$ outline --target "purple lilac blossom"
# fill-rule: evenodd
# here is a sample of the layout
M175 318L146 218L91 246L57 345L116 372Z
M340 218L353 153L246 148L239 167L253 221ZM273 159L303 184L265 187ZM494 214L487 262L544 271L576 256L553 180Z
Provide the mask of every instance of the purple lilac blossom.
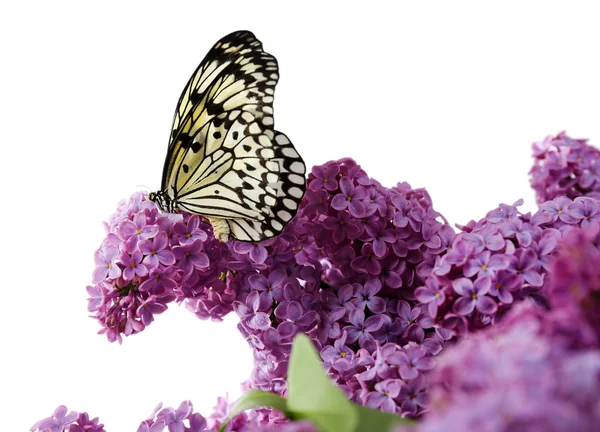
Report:
M600 421L598 398L600 391L600 352L598 345L573 348L571 336L578 333L578 323L566 322L561 311L547 311L530 300L515 306L499 323L480 332L445 350L437 359L437 366L430 374L429 403L431 408L415 428L397 428L396 432L427 432L451 430L483 430L491 432L526 431L544 431L559 432L576 431L595 432Z
M547 201L563 196L573 199L578 197L585 196L600 198L600 151L589 145L585 139L571 139L564 131L555 136L548 136L542 141L533 143L532 148L535 161L530 173L530 183L536 193L537 202L541 204Z

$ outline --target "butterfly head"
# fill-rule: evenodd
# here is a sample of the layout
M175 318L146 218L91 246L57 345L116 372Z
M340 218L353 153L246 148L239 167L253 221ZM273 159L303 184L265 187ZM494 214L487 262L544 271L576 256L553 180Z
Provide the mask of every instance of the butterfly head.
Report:
M170 197L165 191L159 191L155 192L148 193L148 199L156 203L159 208L164 211L171 213L174 211L174 201Z

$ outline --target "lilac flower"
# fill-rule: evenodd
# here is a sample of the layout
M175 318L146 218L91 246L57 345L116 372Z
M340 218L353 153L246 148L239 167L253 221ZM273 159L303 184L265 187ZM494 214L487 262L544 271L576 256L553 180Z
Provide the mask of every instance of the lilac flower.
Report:
M52 416L42 420L33 425L30 429L31 432L37 431L48 432L61 432L65 431L65 426L69 425L76 421L79 415L77 412L72 411L67 414L67 408L62 405L57 407Z
M436 276L433 276L426 279L425 286L417 288L415 291L415 297L420 302L427 305L428 312L431 317L435 317L437 315L438 307L444 303L446 298L445 294Z
M339 339L335 340L334 345L327 345L321 350L320 355L325 362L338 371L343 372L352 368L352 361L354 354L351 349L350 349L345 345L347 337L347 333L343 332Z
M388 248L386 243L393 244L397 239L397 235L395 231L391 229L385 229L385 226L381 225L379 229L375 230L369 226L366 227L366 231L373 239L373 247L375 254L378 258L382 258L386 255Z
M234 243L233 250L237 253L244 255L248 255L253 262L257 264L265 263L263 262L268 258L268 253L266 247L270 246L276 240L270 239L260 242L243 242L235 241Z
M121 260L125 268L123 272L123 278L126 280L132 280L136 275L142 277L146 276L148 274L148 270L146 266L142 262L143 256L140 251L136 250L130 255L126 253L122 254Z
M324 214L327 212L329 195L326 190L319 190L315 191L308 189L302 201L306 203L303 209L303 213L307 215L312 217L316 214Z
M325 167L317 166L313 167L312 172L314 178L309 184L309 190L317 191L323 188L329 191L333 191L337 189L338 185L336 178L339 171L339 165L335 164Z
M147 279L139 285L139 290L143 292L149 292L156 295L160 295L171 291L177 287L177 282L174 280L177 276L177 269L173 267L165 267L163 268L155 268L151 270Z
M365 204L361 201L367 197L366 190L361 186L355 187L351 180L347 177L342 177L339 183L341 192L333 197L331 204L333 208L340 211L347 208L352 216L359 218L365 216Z
M455 280L452 285L454 291L462 296L456 300L453 306L453 311L460 315L469 315L475 308L483 314L490 315L496 312L497 306L495 302L489 297L485 295L489 292L491 285L491 281L489 277L484 277L477 279L474 284L470 279L462 278Z
M492 282L490 290L490 294L491 294L499 298L503 303L508 304L513 303L513 297L512 292L521 289L522 282L518 275L509 271L501 270L495 276L495 278Z
M400 394L401 384L400 380L394 379L388 379L375 384L375 391L368 394L365 399L365 404L369 407L374 408L393 413L396 411L396 403L394 399Z
M487 249L491 251L500 251L505 245L505 241L502 235L498 233L498 228L495 226L488 226L475 233L470 233L464 236L464 239L474 244L474 253L478 254Z
M159 300L159 298L155 296L151 296L140 305L137 311L137 315L141 318L142 322L145 326L149 325L154 319L153 315L160 314L167 309L166 305L156 300Z
M398 366L398 370L401 378L405 380L411 380L418 377L420 371L427 371L432 369L434 365L432 358L427 356L426 349L419 345L413 345L409 345L401 351L397 351L389 358L389 362L394 365Z
M350 239L356 238L361 231L359 225L354 222L347 211L340 211L336 217L327 217L323 222L324 227L328 230L332 231L332 238L335 243L340 243L347 238Z
M384 299L375 295L381 290L381 282L377 279L369 279L364 285L356 284L356 287L354 291L354 298L353 302L355 306L364 311L366 306L375 314L379 314L385 311L386 307Z
M397 311L399 322L402 332L407 340L418 342L422 341L425 335L423 328L418 324L418 320L421 314L421 308L417 307L411 308L410 304L405 301L399 301L397 307Z
M97 267L93 274L93 281L96 283L106 278L115 279L121 275L121 268L116 264L119 253L118 249L116 247L108 246L98 250L94 255L95 262Z
M526 250L517 251L510 259L510 263L508 270L515 273L524 279L528 283L533 286L538 287L543 284L543 278L540 273L536 270L538 262L536 253L531 249L524 249Z
M139 240L151 238L155 236L158 232L158 227L154 225L147 225L147 221L144 213L138 213L134 216L133 221L127 220L123 221L119 226L119 232L126 240L127 252L132 252Z
M598 201L594 199L586 197L578 197L568 207L571 215L578 220L581 220L581 227L585 229L593 229L593 226L600 224L600 205Z
M352 260L352 268L359 272L366 273L373 275L379 274L381 270L381 264L377 259L374 253L372 244L366 243L362 246L361 253L362 255Z
M173 225L173 230L175 234L177 234L179 243L182 245L194 242L196 239L200 239L202 242L206 241L208 236L205 231L198 229L200 224L200 219L198 215L193 215L188 219L187 223L183 222L179 222Z
M264 302L271 303L274 297L278 301L283 301L283 284L285 277L285 271L278 269L271 272L267 278L262 274L253 274L248 278L248 282L251 288L261 292L261 296L266 296Z
M202 252L203 248L203 243L199 238L190 243L173 247L173 253L185 275L190 275L194 269L204 269L208 267L210 263L208 256Z
M473 247L472 243L466 241L461 239L456 242L451 249L442 259L445 264L460 266L466 264L471 257L473 253Z
M310 328L311 326L316 320L314 311L305 311L301 304L295 301L281 302L274 311L276 317L283 321L278 325L277 330L283 339L293 337L298 332L299 328Z
M419 409L423 409L428 408L428 404L425 381L420 374L416 379L407 381L402 386L398 398L402 403L400 407L402 412L415 416Z
M175 263L175 257L171 251L167 249L168 245L168 239L167 234L163 232L159 232L152 241L148 240L141 240L138 245L140 251L145 255L146 255L142 262L151 268L158 267L159 263L169 267Z
M267 310L271 304L264 301L259 295L257 291L254 291L249 294L244 303L238 301L234 302L234 308L236 312L242 320L243 323L251 328L258 330L267 330L271 325L269 315L263 311Z
M383 318L379 315L373 315L366 319L365 318L365 314L361 309L355 308L350 312L349 317L350 325L344 328L348 335L348 342L353 343L357 341L361 347L366 344L374 342L373 336L370 334L380 329L383 324Z
M463 269L463 273L465 277L486 277L484 276L492 277L497 271L506 269L510 264L510 257L503 254L496 254L492 256L490 251L484 251L467 262Z

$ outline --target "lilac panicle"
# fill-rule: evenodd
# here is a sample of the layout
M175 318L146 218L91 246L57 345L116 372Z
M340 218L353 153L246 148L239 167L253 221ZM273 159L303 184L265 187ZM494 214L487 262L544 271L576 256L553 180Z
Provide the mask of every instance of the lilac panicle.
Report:
M202 318L220 319L233 309L234 296L227 295L223 286L222 273L226 269L222 262L228 255L228 247L214 240L210 226L196 216L160 213L155 204L139 191L127 201L121 202L116 212L105 225L107 235L95 255L96 267L93 276L94 284L88 287L90 297L88 307L102 327L100 331L111 341L121 342L123 335L127 336L140 332L154 320L154 316L165 311L170 302L192 299L193 304L199 305L197 314ZM202 307L210 304L209 311Z
M573 199L582 196L589 196L595 198L600 198L600 151L589 145L585 139L571 139L564 131L555 136L548 136L543 141L533 143L532 148L535 161L530 173L530 179L531 185L535 191L538 203L542 203L563 196Z

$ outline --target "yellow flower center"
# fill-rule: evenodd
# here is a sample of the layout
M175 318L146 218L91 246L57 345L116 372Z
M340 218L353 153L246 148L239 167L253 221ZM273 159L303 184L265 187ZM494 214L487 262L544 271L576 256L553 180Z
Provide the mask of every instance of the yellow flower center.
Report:
M477 293L476 295L475 293L471 295L472 299L476 299L477 297Z
M186 233L185 236L188 240L192 235L190 233Z
M137 229L137 231L136 231L138 235L142 233L142 230L141 229Z
M347 196L346 200L349 201L353 200L352 199L352 197L351 196Z
M131 268L136 268L136 264L133 262L131 262L130 265Z
M487 265L483 264L481 268L483 269L481 270L485 270L484 271L488 269Z
M112 269L113 266L112 263L108 263L108 268L111 269Z
M343 351L342 351L340 355L341 355L342 358L345 358L347 354Z

